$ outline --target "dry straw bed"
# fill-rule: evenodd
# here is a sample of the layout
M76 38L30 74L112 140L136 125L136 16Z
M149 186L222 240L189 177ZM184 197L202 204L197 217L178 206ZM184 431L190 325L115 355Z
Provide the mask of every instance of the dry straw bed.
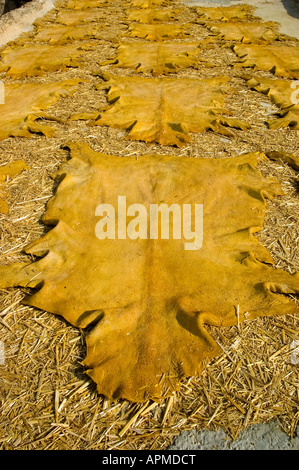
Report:
M86 376L82 362L86 354L84 336L86 332L74 328L59 317L38 309L23 305L22 300L31 289L1 289L0 337L5 349L5 359L0 366L0 443L2 449L31 450L87 449L114 450L165 450L182 430L223 428L231 438L236 438L241 431L251 424L278 419L283 430L291 437L295 434L299 417L299 369L292 359L292 344L298 339L299 315L284 315L257 319L221 329L210 327L210 331L222 350L222 354L208 363L200 377L185 378L180 390L167 399L136 404L125 400L111 401L97 393L95 384ZM181 148L126 140L126 130L98 126L88 127L84 121L67 121L72 114L84 112L94 113L106 105L106 91L97 87L98 83L106 84L100 76L103 72L134 76L137 72L112 65L99 66L115 53L118 35L122 40L127 28L127 1L115 0L111 9L106 4L107 25L102 38L81 41L95 44L95 49L87 52L80 67L46 73L39 77L11 78L2 73L0 79L7 83L46 83L72 78L82 79L75 94L63 97L47 111L47 117L55 120L42 119L56 131L52 137L34 133L31 139L12 137L0 141L1 165L23 159L30 168L0 184L4 187L10 213L1 215L1 265L27 260L21 249L41 237L48 229L41 221L47 203L53 195L58 183L51 175L70 157L65 145L71 141L85 141L95 150L118 156L134 156L150 154L167 154L181 156L223 158L253 151L277 151L299 156L298 132L289 128L270 130L265 124L270 115L280 110L267 97L246 86L249 70L231 67L237 58L231 48L232 43L210 35L207 27L196 23L196 10L176 4L175 8L182 8L177 21L190 24L189 35L190 40L204 40L200 53L210 65L178 71L177 77L206 78L221 75L229 76L235 92L227 100L226 109L252 126L247 130L234 130L234 137L226 137L210 131L192 135L192 141ZM259 164L263 175L276 176L286 193L269 203L263 230L257 235L261 243L270 251L276 266L290 273L298 272L298 178L295 170L281 158ZM61 2L38 23L51 25L65 3ZM20 36L18 43L34 41L34 31ZM255 76L272 77L271 72L255 72ZM283 40L291 47L298 42L288 38ZM126 38L133 42L139 39Z

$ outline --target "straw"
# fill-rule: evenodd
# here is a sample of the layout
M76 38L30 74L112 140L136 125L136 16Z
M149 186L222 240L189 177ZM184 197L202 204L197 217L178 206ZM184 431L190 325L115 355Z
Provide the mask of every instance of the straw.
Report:
M137 404L122 400L113 402L98 394L94 383L86 375L81 363L85 356L84 332L73 327L56 315L23 305L22 300L32 290L15 288L0 290L0 338L5 348L5 364L0 366L0 448L18 450L50 450L113 449L117 450L166 449L182 431L197 429L223 429L234 440L244 428L253 424L278 419L281 427L290 437L296 432L299 416L299 368L291 362L290 343L298 338L299 318L295 315L284 315L241 322L240 306L236 305L237 326L227 328L207 327L223 353L206 365L201 375L184 379L179 391L169 398ZM185 70L178 73L178 77L204 77L228 75L235 92L228 97L226 108L238 118L248 121L252 127L246 131L234 131L235 138L225 138L212 132L192 135L192 142L180 149L126 140L126 131L104 127L87 127L85 122L67 121L71 113L93 112L106 105L106 92L95 88L102 80L94 74L99 62L108 59L115 50L117 37L126 31L127 1L115 0L112 7L113 15L107 6L107 25L101 40L94 40L98 47L86 53L81 67L15 81L22 82L47 82L76 77L87 79L74 95L61 98L57 104L47 110L47 115L61 119L50 123L56 134L50 138L34 134L32 139L12 138L0 141L0 164L24 158L30 169L4 183L8 194L9 215L0 215L1 265L28 260L21 250L29 243L41 237L50 229L42 223L41 217L58 184L51 176L70 157L64 146L70 141L85 141L95 150L119 156L131 154L132 158L152 153L207 158L223 158L247 152L281 150L299 155L298 132L289 129L269 130L264 123L271 113L279 110L265 96L248 88L242 76L244 70L231 67L236 58L226 42L216 38L202 45L201 54L213 67ZM275 176L281 183L286 194L269 203L263 230L257 234L258 239L271 253L275 266L290 272L298 271L298 181L296 172L283 161L265 161L258 166L264 175ZM190 39L209 39L208 29L194 22L195 10L182 6L179 22L190 22ZM133 71L108 66L102 69L121 75L135 75ZM57 12L51 11L44 20L51 24ZM33 32L21 36L20 41L32 40ZM0 79L7 83L14 81L1 74ZM297 41L285 39L290 46Z

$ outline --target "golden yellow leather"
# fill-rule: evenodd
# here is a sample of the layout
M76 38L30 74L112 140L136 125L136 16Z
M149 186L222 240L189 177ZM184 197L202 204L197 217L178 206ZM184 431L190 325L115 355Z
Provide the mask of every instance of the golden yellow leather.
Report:
M157 142L163 145L172 145L181 146L190 141L192 132L203 132L210 129L221 134L232 136L233 134L227 127L234 127L242 129L249 128L248 124L233 117L221 116L229 112L222 109L226 95L229 91L228 87L229 77L220 77L205 79L150 78L132 77L111 77L108 81L109 90L107 99L111 106L102 112L99 119L94 120L94 125L105 125L118 128L130 129L128 137L133 140L142 140L146 142ZM87 119L79 114L72 117L72 119Z
M183 39L187 38L189 25L187 24L147 24L138 23L129 26L127 35L128 37L139 38L145 39L149 41L159 41L173 39Z
M84 57L84 49L88 49L88 46L80 47L79 46L70 44L66 45L46 45L36 44L32 45L28 44L17 46L10 46L1 53L0 72L6 71L6 75L13 77L35 76L42 75L47 71L55 71L63 69L64 70L68 67L78 67L80 64L80 56Z
M200 44L199 42L192 42L174 43L166 42L138 43L120 43L117 52L116 58L105 62L104 65L111 64L115 64L119 67L136 69L139 72L149 72L154 75L158 75L170 73L174 73L181 69L192 67L198 67L200 61L198 57Z
M289 127L296 130L299 130L299 81L280 79L276 79L261 77L253 77L247 81L247 85L252 88L267 95L273 103L277 105L282 111L277 113L277 117L267 121L269 128L274 129Z
M269 71L280 77L289 78L299 78L299 46L273 45L246 45L238 44L233 46L233 50L241 59L233 65L236 67L249 67L255 70Z
M268 23L250 22L229 22L225 23L209 23L208 28L212 33L212 34L220 38L230 41L239 41L243 43L256 43L271 42L278 38L278 34L275 29L277 29L275 24Z
M10 136L31 137L33 133L40 132L47 136L52 136L54 132L50 126L36 121L39 118L47 117L44 111L58 101L61 96L74 92L76 89L80 80L76 79L71 79L58 82L37 84L31 83L16 84L9 83L5 84L5 104L0 105L0 140Z
M256 153L221 159L177 157L166 155L152 155L128 157L116 157L95 152L86 144L78 142L70 145L72 159L60 168L59 174L65 176L55 195L50 201L43 219L46 224L56 224L44 237L31 244L26 250L31 256L42 257L36 261L0 268L0 287L17 285L37 287L37 291L25 299L26 304L60 315L76 327L91 330L86 336L87 353L84 362L88 373L97 384L98 392L112 399L123 398L138 402L165 396L177 389L181 378L199 374L205 361L220 353L220 349L204 325L212 325L221 328L260 316L294 313L299 311L298 305L283 293L299 293L299 274L291 275L284 271L271 267L272 260L268 252L253 234L262 228L266 207L266 200L283 193L276 179L263 177L255 168L262 154ZM151 204L177 204L183 213L185 205L203 204L203 243L200 249L186 250L184 237L180 239L145 238L97 239L94 228L100 219L96 214L98 204L108 204L115 209L116 219L121 215L118 206L119 196L125 196L128 210L131 205L141 203L149 218ZM134 214L130 212L124 226L128 230Z
M173 20L176 20L180 10L176 9L133 9L128 11L128 21L134 21L143 23L150 24L157 22L165 22Z

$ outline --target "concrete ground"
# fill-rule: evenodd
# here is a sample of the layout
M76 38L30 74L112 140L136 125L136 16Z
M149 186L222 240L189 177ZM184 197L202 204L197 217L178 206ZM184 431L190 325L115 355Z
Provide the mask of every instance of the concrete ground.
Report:
M15 39L23 32L29 31L33 28L32 23L38 18L46 14L50 10L54 7L55 0L33 0L19 8L4 14L0 17L0 46L5 45L6 43Z
M291 440L280 428L278 422L274 422L255 424L242 431L235 441L229 439L223 430L212 431L208 430L193 430L190 432L183 432L175 441L169 450L299 450L299 425L297 429L297 435Z

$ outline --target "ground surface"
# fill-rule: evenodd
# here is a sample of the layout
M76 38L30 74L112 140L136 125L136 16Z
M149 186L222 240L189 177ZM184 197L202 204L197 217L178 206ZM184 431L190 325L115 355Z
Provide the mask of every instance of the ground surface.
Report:
M199 431L193 430L190 432L183 432L180 436L176 438L174 444L169 447L169 450L220 450L299 450L299 437L298 433L292 440L282 431L277 422L274 421L269 423L254 424L247 429L242 431L235 441L231 440L223 430L212 431L208 430L203 430Z
M186 378L180 391L168 400L135 405L126 401L111 402L97 394L94 384L85 375L80 363L85 355L84 336L76 328L72 328L59 318L42 311L24 306L21 301L26 291L6 289L1 292L1 338L5 346L5 363L1 365L1 405L0 444L5 449L119 449L127 450L179 448L192 449L196 446L202 449L215 448L215 438L218 448L256 448L262 435L265 448L291 448L298 444L295 438L299 416L298 366L292 365L290 344L298 338L298 318L294 316L261 319L214 333L223 349L223 355L210 363L201 377ZM238 92L227 104L238 117L248 120L253 128L247 132L237 131L234 140L210 132L193 136L192 144L180 149L125 140L125 131L107 128L88 128L81 122L66 123L70 114L82 111L94 111L107 102L105 92L95 89L98 79L93 73L99 63L113 55L119 35L125 32L127 3L120 0L114 2L113 16L107 11L107 30L100 41L94 40L95 50L87 54L82 67L46 74L42 77L23 80L39 82L72 78L88 79L73 97L64 97L48 111L60 120L51 123L57 133L51 139L37 134L32 139L10 138L0 142L1 164L23 158L31 168L8 183L10 215L1 217L1 264L23 260L22 248L45 233L41 218L57 184L50 177L69 156L63 146L70 140L85 140L96 150L121 156L163 152L175 155L220 158L251 151L282 150L299 155L298 132L286 129L271 132L263 123L277 108L263 95L248 89L241 75L249 70L238 71L230 66L236 58L229 47L222 47L216 42L204 51L207 60L213 62L214 68L180 72L179 76L201 77L216 74L228 74ZM264 229L258 237L272 254L277 267L293 272L298 269L298 204L296 171L280 160L261 167L261 171L279 179L287 194L270 205ZM30 25L37 15L36 11L22 9L3 24L8 42L23 30L30 30L25 40L34 38L34 29ZM267 19L281 21L281 1L258 3L267 9ZM205 39L209 34L203 26L193 24L191 38ZM296 16L287 16L281 25L289 32ZM179 21L191 21L194 13L186 8ZM44 19L51 24L56 14L51 9ZM113 73L126 74L134 73L115 68ZM2 74L0 80L13 81ZM234 439L235 444L228 444L227 439ZM19 29L11 18L17 18ZM108 65L104 70L112 71Z

